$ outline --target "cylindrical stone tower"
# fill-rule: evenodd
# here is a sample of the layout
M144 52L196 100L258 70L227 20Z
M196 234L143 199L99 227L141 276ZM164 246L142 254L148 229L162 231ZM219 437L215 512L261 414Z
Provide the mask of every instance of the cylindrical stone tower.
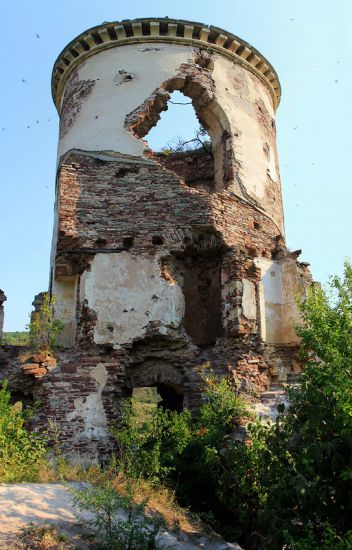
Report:
M285 247L282 199L275 138L275 111L280 100L280 83L270 63L250 45L227 31L195 22L155 18L106 23L83 32L64 49L55 63L52 82L53 97L60 116L55 226L52 254L52 292L57 295L56 314L65 324L60 343L67 348L56 371L42 379L42 394L47 396L47 413L59 418L69 449L74 447L92 455L107 452L107 428L118 416L118 399L131 393L134 387L156 385L166 407L179 409L198 400L201 390L201 366L209 363L217 373L231 376L238 390L259 394L273 381L282 382L299 367L296 360L297 340L293 326L297 318L295 297L304 293L310 278L306 265L295 261L299 253L289 253ZM161 155L151 152L143 138L158 121L172 92L178 90L191 100L200 122L210 135L212 148ZM60 392L66 396L60 404Z

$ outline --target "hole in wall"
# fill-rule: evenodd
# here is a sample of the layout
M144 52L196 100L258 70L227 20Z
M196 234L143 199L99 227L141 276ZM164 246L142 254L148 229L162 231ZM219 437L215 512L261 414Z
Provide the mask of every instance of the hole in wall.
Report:
M207 69L211 72L214 68L214 62L211 55L207 52L203 51L195 58L195 64L200 67L203 68Z
M107 242L107 240L103 238L98 238L95 242L98 247L102 247L106 246Z
M19 391L11 391L10 402L10 404L14 406L17 411L24 410L29 407L34 406L35 402L33 395Z
M204 255L196 255L185 258L184 267L184 278L183 289L185 301L185 315L184 320L186 332L197 345L203 347L215 344L217 338L223 336L222 315L221 274L222 257L218 255L212 256Z
M162 237L157 235L153 236L152 237L152 244L156 246L161 245L165 242L164 241Z
M137 387L133 389L131 398L132 400L132 406L136 414L137 424L140 427L150 420L153 412L156 408L161 408L165 410L180 412L183 411L184 393L181 387L173 384L161 384L163 383L152 386Z
M128 236L128 237L123 238L123 243L122 241L123 247L127 250L128 250L132 248L134 243L134 240L132 236Z
M146 136L149 147L153 150L155 159L159 161L163 166L179 175L188 186L212 192L215 188L214 177L214 163L211 138L205 127L200 124L190 98L178 91L170 93L170 98L167 104L167 110L163 112L157 125L152 128Z

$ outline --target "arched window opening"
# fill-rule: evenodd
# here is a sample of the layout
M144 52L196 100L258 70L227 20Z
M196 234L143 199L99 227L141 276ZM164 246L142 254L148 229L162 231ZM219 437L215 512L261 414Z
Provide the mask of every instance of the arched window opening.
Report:
M152 413L155 408L161 408L165 410L180 412L183 410L184 393L181 387L173 384L165 384L161 383L154 386L137 387L132 390L132 406L137 418L137 423L141 428L151 417Z
M206 128L200 124L190 98L178 91L173 91L167 103L167 109L161 115L158 124L152 128L144 138L153 152L153 158L169 170L175 172L189 186L211 192L215 190L213 149L210 136Z

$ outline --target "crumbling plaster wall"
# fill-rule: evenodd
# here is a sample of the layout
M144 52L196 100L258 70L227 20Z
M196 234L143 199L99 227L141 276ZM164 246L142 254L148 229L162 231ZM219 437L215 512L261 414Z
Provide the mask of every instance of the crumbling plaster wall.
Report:
M133 256L127 252L105 254L96 254L90 266L90 270L83 273L80 286L80 302L87 301L88 307L96 312L97 318L94 329L94 343L99 344L112 344L118 347L134 340L145 336L150 323L158 323L159 334L167 334L170 328L175 329L179 327L184 315L184 297L181 287L173 280L167 281L161 277L161 268L159 259L157 255L152 258L140 256Z

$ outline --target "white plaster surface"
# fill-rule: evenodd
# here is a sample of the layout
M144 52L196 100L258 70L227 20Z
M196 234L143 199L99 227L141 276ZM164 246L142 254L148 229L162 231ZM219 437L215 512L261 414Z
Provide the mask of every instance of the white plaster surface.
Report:
M248 319L256 319L257 315L256 300L256 291L254 283L251 282L245 279L242 280L243 287L242 304L243 312L244 316Z
M271 140L271 148L276 149L274 133L266 135L262 124L258 119L258 114L256 102L261 102L272 118L274 118L274 111L270 95L266 87L253 75L245 69L218 55L216 61L212 75L216 83L216 95L229 120L231 132L234 136L234 147L236 160L240 163L240 177L248 193L259 201L265 197L268 170L273 181L279 181L274 151L268 159L263 148L267 142Z
M152 259L142 256L134 257L128 252L107 254L96 254L92 263L90 271L85 272L81 279L81 300L86 299L89 307L98 315L94 333L94 339L96 343L101 344L109 343L118 346L129 342L138 337L144 337L150 322L158 322L159 333L166 334L170 328L177 328L181 323L184 313L184 299L181 287L176 283L170 283L160 277L160 268L156 256Z
M261 268L262 278L259 289L260 301L261 334L263 339L269 343L278 344L286 344L299 342L295 330L295 325L301 320L295 299L302 299L305 295L305 286L299 275L297 266L294 260L289 258L281 262L272 260L265 258L256 258L256 264Z
M102 392L107 381L108 374L104 365L98 363L91 373L91 377L97 382L97 388L96 392L84 397L75 399L74 402L74 411L67 414L67 420L70 421L80 417L84 422L84 429L83 434L76 434L80 439L82 435L88 438L98 438L103 439L107 434L107 421L102 399Z
M145 148L143 141L138 139L124 127L125 117L144 102L155 89L164 81L175 75L179 66L192 58L193 48L188 46L171 45L156 43L149 43L118 47L101 52L87 59L83 65L79 66L78 74L79 80L96 80L95 84L90 95L81 105L81 110L74 124L60 142L59 147L59 158L65 152L74 148L91 151L97 151L108 150L141 157ZM122 81L125 74L132 75L132 80Z

